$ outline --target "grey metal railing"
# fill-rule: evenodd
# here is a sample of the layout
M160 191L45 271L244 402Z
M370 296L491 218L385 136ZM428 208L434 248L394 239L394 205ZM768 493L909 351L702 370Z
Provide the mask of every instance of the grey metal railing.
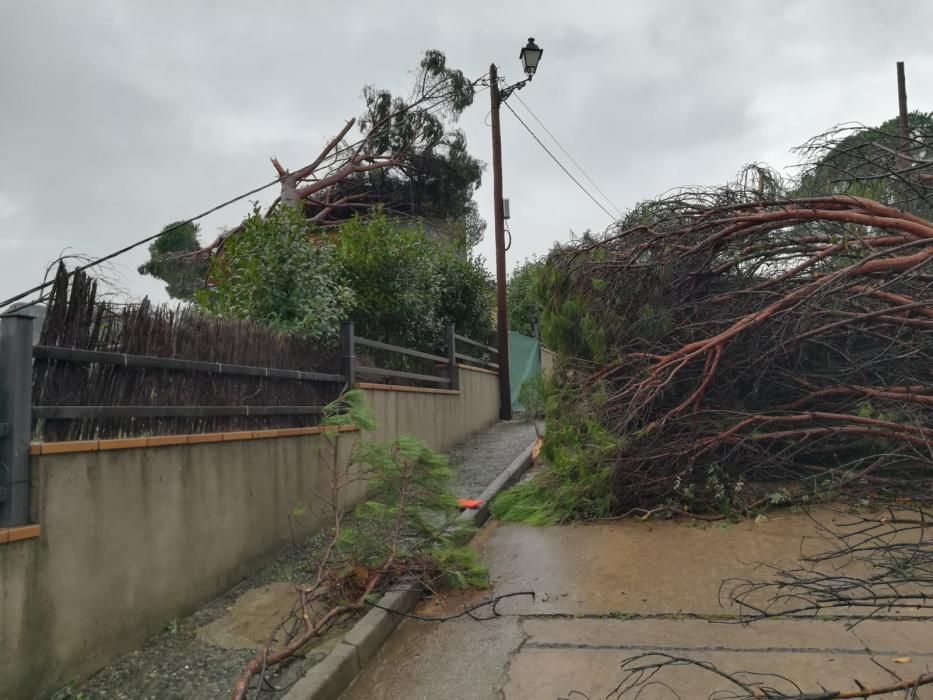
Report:
M30 475L29 452L31 436L32 349L33 317L20 311L0 315L0 529L28 523L30 514Z
M353 323L345 323L342 329L341 336L343 368L351 386L355 384L357 375L366 375L378 377L405 379L441 385L456 390L459 386L459 375L456 363L455 350L455 334L452 324L448 329L447 337L448 355L443 356L394 345L361 337L355 335ZM356 347L364 347L391 352L404 356L433 361L445 367L446 371L444 376L362 365L357 360Z
M447 352L446 356L415 350L356 336L351 322L343 326L341 335L343 366L343 371L350 379L350 385L355 384L357 375L405 379L439 385L456 390L460 386L458 360L497 370L498 364L459 352L457 348L458 342L471 345L495 354L496 349L456 333L453 323L448 326L446 341ZM404 370L368 366L358 363L356 350L359 346L395 353L403 356L432 361L445 368L444 375L432 375Z
M499 366L497 362L486 360L462 353L456 353L456 359L483 367L498 370ZM456 335L454 339L486 352L492 357L498 357L498 349L485 344L460 335Z

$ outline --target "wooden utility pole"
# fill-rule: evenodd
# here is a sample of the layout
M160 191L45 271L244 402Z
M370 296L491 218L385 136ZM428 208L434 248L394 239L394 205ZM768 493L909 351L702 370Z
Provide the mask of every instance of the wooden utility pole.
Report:
M503 200L500 117L499 112L500 98L496 65L492 64L489 71L493 162L493 178L496 266L497 318L498 353L500 402L500 419L508 421L512 418L509 349L509 327L508 323Z
M900 60L897 64L898 97L899 105L899 121L901 144L901 150L904 151L908 149L909 139L909 130L907 100L906 85L904 62Z

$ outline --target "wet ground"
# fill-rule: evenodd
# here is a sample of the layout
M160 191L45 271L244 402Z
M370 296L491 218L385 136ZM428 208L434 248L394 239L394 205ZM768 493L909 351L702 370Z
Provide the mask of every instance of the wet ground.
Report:
M321 538L311 538L296 549L291 547L224 596L204 606L191 616L178 620L167 620L165 630L141 648L121 657L83 684L74 684L56 694L56 700L74 699L165 700L221 700L229 697L233 681L247 660L265 645L272 630L290 610L295 600L295 585L313 578L316 553L321 547ZM536 438L533 424L515 421L497 424L456 446L449 454L455 477L454 492L461 498L474 498ZM346 630L341 627L304 656L275 668L269 675L269 686L259 697L263 700L280 698L313 665L321 659Z
M536 439L535 425L530 422L515 421L499 422L488 429L455 446L450 453L450 466L454 473L454 482L453 491L459 498L477 498L485 489L510 463L516 457Z
M480 531L477 541L495 581L493 595L532 590L536 597L515 597L499 605L500 617L482 623L466 618L440 623L405 620L378 656L344 695L344 700L454 698L523 700L609 698L622 679L621 662L636 655L662 653L710 662L728 672L746 671L787 675L807 690L856 688L855 679L869 687L895 682L894 674L907 679L933 668L933 623L901 615L864 621L849 629L852 619L771 619L748 625L735 624L736 610L719 604L721 582L728 577L766 578L759 563L794 564L802 549L818 545L815 521L804 514L773 513L766 519L731 524L682 521L644 522L629 520L598 524L544 528L492 523ZM719 676L680 666L655 678L664 683L647 688L638 699L705 698L715 690L737 690ZM449 614L488 596L489 592L425 602L418 612L432 616ZM815 519L827 523L847 516L827 508L812 511ZM791 691L786 681L772 677L767 684ZM933 690L920 687L915 698L933 698Z

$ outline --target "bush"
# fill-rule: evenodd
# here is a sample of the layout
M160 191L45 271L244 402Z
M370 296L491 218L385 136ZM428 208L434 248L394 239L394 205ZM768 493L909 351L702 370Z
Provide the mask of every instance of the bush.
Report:
M507 298L509 313L509 324L511 329L525 335L535 337L541 314L542 309L540 284L539 279L545 264L545 260L532 257L514 269L508 280Z
M290 333L296 333L329 342L337 339L341 322L346 319L354 302L354 292L341 282L341 269L333 246L327 240L310 240L307 220L292 207L282 206L264 219L256 207L244 224L244 230L228 239L221 254L212 263L210 286L197 294L198 302L212 314L258 321Z
M366 220L356 219L342 227L337 238L338 259L346 286L354 290L357 302L351 316L359 335L410 348L437 349L446 336L446 324L455 323L459 333L486 340L492 331L492 282L480 258L458 256L448 244L428 238L420 227L401 227L381 216Z
M436 258L441 286L439 302L439 311L443 324L453 323L459 334L484 342L491 342L493 336L494 302L494 281L484 265L484 260L478 256L460 257L448 249Z
M212 262L210 287L199 292L197 301L212 314L259 321L288 333L298 333L330 343L337 341L341 322L352 320L359 335L405 347L440 351L445 341L447 324L454 323L459 333L487 342L492 334L493 302L492 280L481 259L458 252L449 242L428 237L419 226L402 227L380 215L367 220L355 219L331 234L315 236L307 221L294 209L283 206L264 219L257 210L245 221L243 230L227 240L222 253Z

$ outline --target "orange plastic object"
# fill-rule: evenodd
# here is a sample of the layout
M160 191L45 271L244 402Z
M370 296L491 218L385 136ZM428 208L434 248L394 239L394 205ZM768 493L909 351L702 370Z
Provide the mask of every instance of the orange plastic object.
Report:
M484 502L482 500L466 499L459 499L458 503L461 507L470 509L474 509L478 508L482 506Z

